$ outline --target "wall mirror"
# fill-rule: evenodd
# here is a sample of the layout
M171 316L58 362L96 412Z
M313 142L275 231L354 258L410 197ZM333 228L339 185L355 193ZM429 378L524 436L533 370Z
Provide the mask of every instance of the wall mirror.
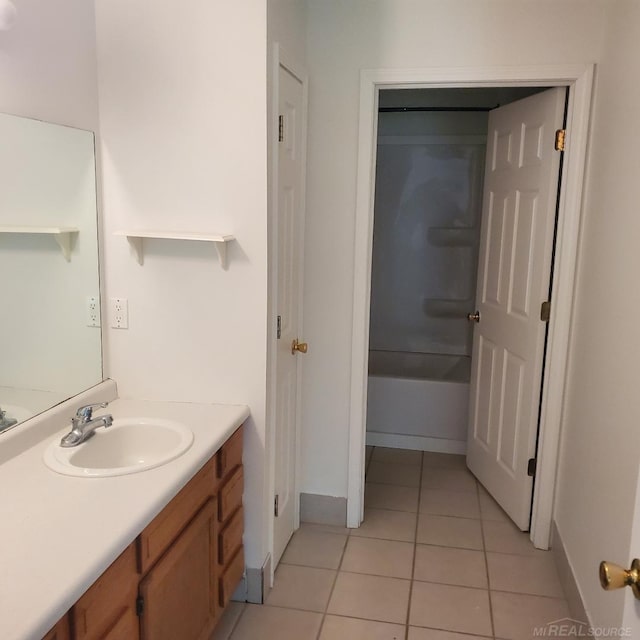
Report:
M0 113L0 410L0 433L4 433L17 424L100 382L103 376L99 306L99 281L94 134L90 132Z

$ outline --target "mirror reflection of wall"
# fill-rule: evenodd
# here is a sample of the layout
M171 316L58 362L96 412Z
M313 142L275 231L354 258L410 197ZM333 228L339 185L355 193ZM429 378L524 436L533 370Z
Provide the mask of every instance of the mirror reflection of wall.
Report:
M22 421L102 381L101 334L99 326L92 326L88 302L91 297L99 298L99 283L94 138L90 132L0 113L0 330L0 408L5 415L0 417L0 433L16 420Z

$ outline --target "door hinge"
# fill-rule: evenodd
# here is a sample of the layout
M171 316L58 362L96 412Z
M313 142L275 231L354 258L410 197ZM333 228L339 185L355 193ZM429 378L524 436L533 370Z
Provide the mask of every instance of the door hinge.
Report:
M545 301L541 303L540 314L540 320L544 322L549 322L550 317L551 303L550 301Z
M141 616L143 614L144 610L144 600L143 596L138 596L136 600L136 614L137 616Z
M535 458L532 458L528 460L527 472L527 476L534 477L536 473L536 468L537 462Z
M555 150L560 151L565 151L566 129L560 129L556 131L555 138Z
M274 500L274 515L275 517L279 517L279 496L280 495L276 494Z
M282 331L282 320L280 315L278 315L277 318L277 339L281 339Z
M279 142L283 142L284 138L284 117L283 115L279 115L278 120L278 140Z

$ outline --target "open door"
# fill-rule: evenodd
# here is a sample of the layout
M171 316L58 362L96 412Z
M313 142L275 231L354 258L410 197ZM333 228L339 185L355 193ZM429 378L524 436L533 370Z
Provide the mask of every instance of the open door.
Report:
M300 244L303 206L304 128L304 84L280 63L278 70L279 112L278 144L277 213L277 328L275 410L275 480L273 561L276 566L297 525L296 456L296 446L299 358L306 350L305 345L293 346L299 336L301 316L301 260Z
M546 327L541 318L541 305L549 296L561 153L556 148L556 130L563 128L566 88L554 88L493 110L489 119L478 276L476 295L477 311L468 318L477 323L474 330L467 465L522 531L529 529L533 481L528 464L535 456Z

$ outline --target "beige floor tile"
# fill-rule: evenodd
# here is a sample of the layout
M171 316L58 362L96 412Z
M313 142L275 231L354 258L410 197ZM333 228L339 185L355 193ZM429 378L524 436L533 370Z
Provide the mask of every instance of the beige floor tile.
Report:
M540 552L533 545L529 537L529 533L520 531L511 521L483 520L483 526L486 551L492 551L522 555L535 555Z
M430 627L443 630L484 635L492 635L492 629L489 605L489 596L486 590L476 589L423 582L414 582L413 586L410 611L410 626Z
M422 479L422 487L433 489L439 489L451 491L463 491L477 493L477 482L475 478L469 471L460 469L435 469L424 469Z
M319 640L404 640L405 636L405 627L401 625L342 617L338 616L327 616L324 622Z
M411 579L414 548L412 543L361 537L351 537L348 542L341 565L341 570L356 573L363 573L382 576Z
M431 452L424 452L423 457L423 470L436 469L457 469L466 470L466 459L464 455L459 455Z
M383 509L366 509L364 516L364 520L359 528L351 530L351 535L357 537L365 537L412 542L415 540L416 530L416 522L417 514L408 512L395 511Z
M435 546L417 545L416 551L414 579L424 581L480 588L487 588L488 586L484 552L480 551Z
M239 618L246 607L246 603L242 602L237 602L231 601L224 610L222 617L219 620L213 633L210 637L210 640L229 640L232 632Z
M487 636L481 636L457 633L417 627L409 627L408 636L408 640L483 640Z
M560 598L565 598L551 553L547 552L544 554L531 557L509 554L487 553L487 557L490 585L491 590L505 591Z
M231 640L272 640L276 638L280 640L316 640L322 619L322 615L318 613L261 605L248 605L231 636Z
M347 536L315 531L304 528L296 532L289 543L282 557L282 563L329 569L338 569L343 550L347 540Z
M477 495L472 493L431 489L423 489L421 495L419 510L422 513L469 518L479 518L480 514Z
M410 512L417 513L418 505L419 488L414 488L372 483L367 483L365 487L365 507Z
M412 465L382 462L373 460L369 465L366 477L367 481L376 483L412 487L419 487L421 469L419 465Z
M415 465L420 466L422 462L422 452L420 451L390 448L380 447L375 447L372 456L372 461L410 465Z
M479 493L479 497L481 517L484 520L507 522L512 522L508 516L491 496L483 489Z
M534 637L535 628L540 628L549 623L570 616L569 610L565 600L559 599L499 592L492 592L491 597L496 637L512 640L530 640L535 637L543 637L541 633Z
M276 606L320 612L325 611L336 575L336 571L301 566L280 564L275 575L274 585L267 599L266 604Z
M420 514L418 522L417 543L481 550L483 549L482 529L480 520L454 517Z
M329 604L327 612L332 614L400 624L404 624L406 619L411 581L394 578L348 573L340 571Z

